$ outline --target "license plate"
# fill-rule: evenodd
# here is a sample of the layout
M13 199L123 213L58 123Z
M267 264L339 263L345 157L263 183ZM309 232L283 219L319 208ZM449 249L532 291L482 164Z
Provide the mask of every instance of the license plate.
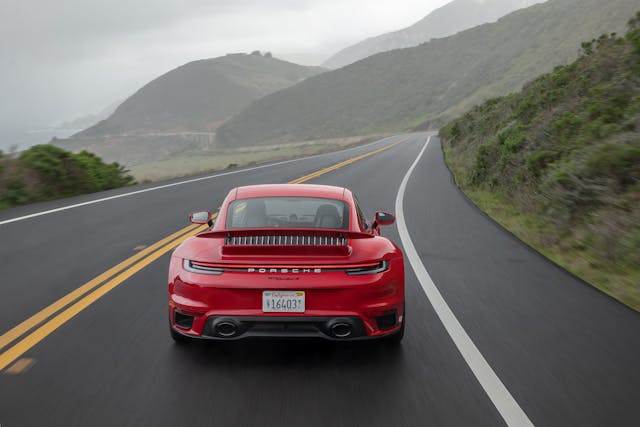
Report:
M263 299L262 308L263 312L305 312L305 295L304 291L263 291Z

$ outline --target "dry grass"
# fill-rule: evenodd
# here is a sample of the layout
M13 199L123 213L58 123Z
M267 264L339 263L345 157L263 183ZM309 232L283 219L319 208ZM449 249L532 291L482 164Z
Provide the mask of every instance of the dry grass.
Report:
M229 169L250 165L302 157L323 153L336 151L370 142L384 137L378 134L377 136L357 137L318 141L293 144L284 144L265 147L248 147L238 150L221 150L217 152L187 153L178 155L170 159L147 162L129 167L130 172L139 182L146 181L154 181Z
M537 216L525 213L515 208L507 199L496 193L478 190L465 190L465 193L474 204L493 219L524 242L558 265L637 311L640 311L640 270L630 268L620 265L613 259L596 259L589 255L588 243L582 242L581 235L587 235L587 231L579 229L564 236L559 235L552 225L543 221Z

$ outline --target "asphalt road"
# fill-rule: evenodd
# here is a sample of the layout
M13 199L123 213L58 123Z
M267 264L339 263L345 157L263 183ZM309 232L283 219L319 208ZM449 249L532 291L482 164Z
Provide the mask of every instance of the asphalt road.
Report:
M399 350L370 343L334 343L311 340L261 340L176 346L169 338L166 321L166 291L168 253L150 263L49 334L19 357L31 366L18 374L0 373L0 423L1 427L57 425L74 426L204 425L227 426L277 425L288 426L504 426L505 420L441 321L407 262L407 334ZM444 163L438 139L434 137L413 171L404 194L404 220L418 255L448 306L500 381L535 426L638 426L640 422L640 315L625 307L548 262L479 212L456 188ZM232 173L89 204L8 223L9 219L155 187L151 184L0 212L1 334L73 290L139 251L187 225L186 213L199 208L215 209L232 187L249 184L286 182L405 138L398 136L353 150ZM355 191L369 217L377 209L393 210L402 179L423 148L428 134L413 134L404 143L313 179L313 183L347 186ZM382 233L401 243L396 226L385 228ZM0 350L0 356L23 339L24 335Z

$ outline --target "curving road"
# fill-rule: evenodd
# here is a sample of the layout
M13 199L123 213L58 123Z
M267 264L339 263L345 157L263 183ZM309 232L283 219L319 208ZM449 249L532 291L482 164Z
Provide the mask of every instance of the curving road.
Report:
M444 163L438 138L425 133L393 137L347 151L185 180L140 186L0 212L0 334L0 423L1 427L57 425L74 426L205 425L228 426L276 425L289 426L489 426L512 425L561 426L637 426L640 422L640 316L547 261L480 213L456 188ZM292 181L306 176L307 182L346 186L355 191L369 216L376 210L402 207L398 225L382 230L411 253L412 264L407 263L407 296L408 328L402 347L397 350L372 343L336 343L308 340L252 341L175 346L168 335L166 320L166 278L169 253L181 236L155 243L181 229L187 234L186 212L199 208L217 209L230 187L247 184ZM60 299L83 286L65 300Z

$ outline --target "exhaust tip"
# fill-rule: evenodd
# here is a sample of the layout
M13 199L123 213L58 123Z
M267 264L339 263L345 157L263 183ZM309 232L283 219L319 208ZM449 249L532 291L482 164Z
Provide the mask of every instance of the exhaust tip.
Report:
M229 321L223 321L215 324L215 330L216 334L222 337L227 338L231 337L237 334L238 330L238 326L234 323Z
M350 324L342 322L337 322L330 327L330 330L333 336L337 338L345 338L349 337L352 333L352 327Z

